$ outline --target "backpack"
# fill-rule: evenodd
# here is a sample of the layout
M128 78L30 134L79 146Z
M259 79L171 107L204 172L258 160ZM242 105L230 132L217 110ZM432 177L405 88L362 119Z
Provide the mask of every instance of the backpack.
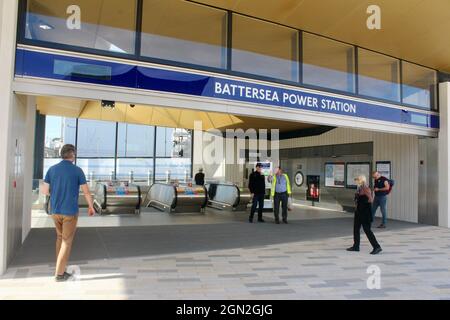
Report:
M387 179L388 182L390 187L387 193L388 196L391 192L395 184L395 181L392 179Z

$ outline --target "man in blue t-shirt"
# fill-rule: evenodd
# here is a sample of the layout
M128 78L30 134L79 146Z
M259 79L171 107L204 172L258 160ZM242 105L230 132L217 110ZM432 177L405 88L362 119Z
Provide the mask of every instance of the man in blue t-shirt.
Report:
M379 206L382 214L382 223L377 228L386 228L387 218L387 196L389 193L390 187L389 180L385 177L381 176L380 172L373 172L374 186L374 191L375 195L372 206L372 215L374 219Z
M61 156L63 160L58 164L51 167L48 171L45 177L42 189L42 193L50 197L49 213L51 213L55 224L57 236L56 247L56 267L55 278L57 282L62 282L71 279L72 275L66 272L66 268L70 255L72 245L77 225L79 210L78 202L80 187L81 187L89 207L88 212L89 216L93 216L95 212L92 199L89 188L87 185L86 178L82 170L74 164L76 153L76 148L72 145L65 145L61 150Z

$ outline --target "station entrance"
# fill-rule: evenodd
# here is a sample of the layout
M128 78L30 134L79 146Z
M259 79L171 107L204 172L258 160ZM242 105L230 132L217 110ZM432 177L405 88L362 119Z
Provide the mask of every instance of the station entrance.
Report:
M52 228L52 221L47 217L49 199L40 192L47 170L60 161L60 150L64 144L74 144L77 148L76 164L83 169L88 181L97 214L96 219L87 219L86 201L80 191L79 201L81 209L80 226L154 225L187 221L182 216L188 217L192 221L199 221L205 217L211 221L244 220L248 217L248 208L251 198L248 188L248 177L258 160L270 163L266 176L274 174L275 168L280 165L279 151L272 155L267 151L265 158L254 157L253 162L250 155L259 150L249 150L252 145L250 133L267 130L271 139L270 130L277 131L277 139L291 132L307 135L316 135L333 129L328 127L304 123L232 115L228 113L210 112L106 101L84 100L45 96L35 97L37 112L33 183L32 228ZM242 133L244 140L241 151L234 148L235 154L233 159L227 162L226 145L221 153L224 158L214 162L204 159L204 150L208 143L216 144L214 136L220 134L226 139L226 132ZM271 217L270 185L269 181L267 187L266 214ZM196 185L195 176L201 170L205 176L205 185ZM200 137L193 132L200 124L202 132ZM271 145L270 140L256 145Z
M291 179L294 206L299 209L323 209L331 212L352 213L355 187L352 179L361 173L370 178L372 170L384 170L383 174L396 181L396 191L389 204L390 218L409 221L418 219L416 196L419 192L418 176L419 170L419 137L353 129L236 115L225 113L95 100L85 100L38 95L35 99L37 112L32 201L32 227L52 227L52 222L47 216L48 199L39 192L48 167L59 162L59 150L66 143L75 144L78 150L76 164L82 168L87 178L98 215L97 220L81 219L80 226L98 226L170 224L186 220L178 217L184 215L193 221L199 221L211 212L210 221L226 221L226 217L242 221L246 219L251 196L247 187L249 175L258 161L269 165L265 176L273 175L280 165ZM268 130L269 136L263 144L272 146L270 131L277 131L279 141L272 145L278 149L273 155L254 148L247 133ZM237 150L231 162L227 162L226 133L230 131L244 133L244 150ZM219 134L224 137L223 161L211 163L204 159L205 149L217 142L213 136ZM270 180L269 176L265 201L266 215L271 218ZM196 185L194 177L201 170L205 176L205 185ZM317 199L311 199L310 179L316 181ZM194 131L200 122L203 133L199 137ZM80 206L85 209L86 203L80 192ZM81 216L88 216L83 208ZM409 186L407 190L400 189L405 185Z
M17 158L28 159L23 151L34 148L32 165L23 171L24 181L17 179L17 185L31 185L22 195L16 194L16 200L24 199L23 217L15 217L21 232L15 235L23 240L25 252L37 252L41 262L53 260L54 226L46 211L47 198L40 193L43 178L49 167L59 162L59 149L66 143L74 144L78 150L76 164L82 168L87 178L92 195L96 200L97 215L88 218L85 200L80 196L80 216L77 224L87 238L101 235L109 243L105 255L117 246L128 252L136 245L123 243L134 233L139 233L140 253L165 251L146 242L152 239L158 243L164 240L152 238L152 234L170 233L170 237L188 239L186 232L202 235L204 229L206 238L196 239L196 249L205 248L214 240L206 230L214 230L217 240L231 238L246 245L244 238L256 231L263 240L265 232L273 232L274 215L270 210L264 211L265 226L248 226L249 203L248 178L257 161L270 164L269 175L280 165L290 178L293 192L293 209L289 212L290 232L278 240L297 237L296 228L311 227L316 222L327 220L331 224L347 224L351 235L354 187L350 183L354 175L363 173L369 177L373 169L384 169L395 181L395 188L388 201L388 218L394 220L434 224L433 179L432 161L436 139L419 137L413 134L393 134L391 129L356 129L336 121L336 126L325 125L316 117L317 122L277 117L255 111L253 116L240 114L220 104L212 111L198 109L102 100L86 100L65 97L16 95L19 118L28 112L32 115L23 130L30 138L22 140L33 144L25 148L18 139ZM256 131L260 138L262 130L278 132L278 139L267 138L262 144L278 150L276 156L257 148L244 135ZM234 153L232 162L227 161L227 130L244 133L243 151ZM318 179L319 201L312 201L308 196L310 178ZM205 186L196 186L194 177L202 168L205 175ZM22 265L32 263L28 254L19 254L15 260ZM213 147L219 141L223 144L225 152L219 153ZM192 244L170 243L178 251ZM418 195L425 199L426 208L418 203ZM222 160L210 162L207 154ZM271 204L269 196L267 200L268 208ZM245 233L238 236L236 230ZM99 258L93 252L91 258Z

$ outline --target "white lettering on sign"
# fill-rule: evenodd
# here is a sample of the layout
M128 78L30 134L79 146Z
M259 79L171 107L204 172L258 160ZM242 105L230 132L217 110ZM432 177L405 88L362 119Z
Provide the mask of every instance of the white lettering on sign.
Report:
M318 109L319 107L317 98L310 97L299 94L290 94L285 92L284 94L283 92L283 101L284 103L288 102L293 105L297 105L311 108L315 108Z
M71 5L67 7L66 13L71 16L67 17L66 25L69 30L81 30L81 8L77 5Z
M327 99L323 99L322 102L321 108L325 110L333 111L356 114L357 109L355 104L345 103L339 101L335 101Z
M215 85L215 94L228 96L233 97L238 97L250 99L266 101L273 102L279 102L279 96L277 92L269 89L263 89L241 85L231 84L216 82Z
M357 114L357 105L349 102L344 102L331 99L315 97L310 95L281 91L280 93L273 89L258 88L249 86L216 82L215 83L215 94L232 98L243 98L280 104L285 105L297 106L303 108L314 109L318 111L322 110L324 111L351 114Z

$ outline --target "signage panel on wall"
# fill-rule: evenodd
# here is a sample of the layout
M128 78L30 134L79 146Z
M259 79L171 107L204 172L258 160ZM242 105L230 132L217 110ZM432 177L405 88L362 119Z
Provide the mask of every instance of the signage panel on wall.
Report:
M377 161L376 164L376 172L377 170L380 174L388 179L392 179L391 164L391 162L389 161Z
M363 162L361 163L347 163L347 170L346 168L347 175L346 180L347 178L347 188L356 188L357 186L355 183L355 179L360 176L362 175L366 177L368 183L371 179L371 163L369 162Z
M274 107L295 109L314 112L320 114L329 114L341 116L347 118L376 120L409 125L424 128L439 129L439 116L425 111L418 111L403 109L398 106L362 99L330 94L325 92L305 89L301 87L262 83L243 78L230 79L220 75L206 74L200 74L193 70L177 70L154 66L142 66L137 62L119 62L61 54L37 51L19 48L16 53L17 60L15 73L15 77L25 77L40 78L119 87L130 89L145 90L219 99L226 101L234 101Z
M325 164L325 187L345 188L345 163L329 163Z

